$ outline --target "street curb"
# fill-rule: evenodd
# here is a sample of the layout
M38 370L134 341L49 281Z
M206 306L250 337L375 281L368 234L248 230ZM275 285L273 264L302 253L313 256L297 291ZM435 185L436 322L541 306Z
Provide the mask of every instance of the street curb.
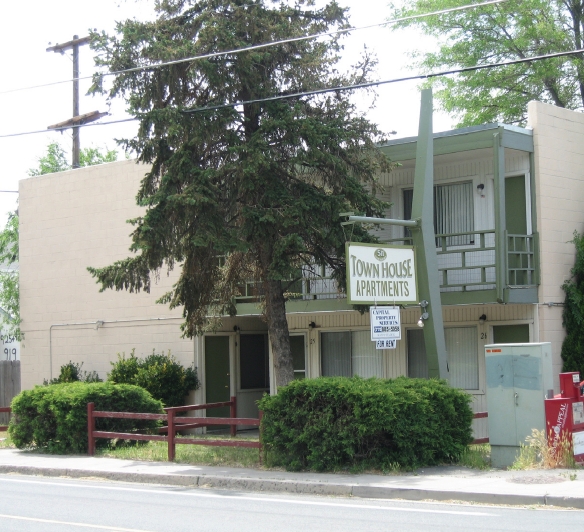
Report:
M458 501L482 504L522 506L537 505L584 509L584 498L578 498L538 495L499 494L477 492L469 492L376 486L369 486L350 484L340 484L271 479L241 478L207 475L198 475L142 473L60 468L46 468L30 466L8 465L0 465L0 474L16 474L52 477L64 477L80 479L95 478L116 481L147 484L156 484L196 488L229 489L242 491L269 492L385 499L397 499L413 501L431 500L436 501Z

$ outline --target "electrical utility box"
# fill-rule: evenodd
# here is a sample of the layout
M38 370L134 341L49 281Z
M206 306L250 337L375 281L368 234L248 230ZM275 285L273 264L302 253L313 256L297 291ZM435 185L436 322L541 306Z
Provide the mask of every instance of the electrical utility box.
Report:
M539 343L493 344L485 345L489 442L491 446L491 466L500 468L510 466L518 455L520 447L531 434L533 429L545 431L545 400L547 391L553 389L552 354L550 342Z

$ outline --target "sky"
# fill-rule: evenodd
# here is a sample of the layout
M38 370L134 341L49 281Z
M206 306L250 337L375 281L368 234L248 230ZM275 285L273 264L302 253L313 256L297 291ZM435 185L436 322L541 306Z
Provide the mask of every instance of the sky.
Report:
M18 194L4 191L17 191L19 180L27 178L29 169L38 167L38 159L44 154L48 143L58 141L69 154L71 146L71 131L59 132L46 131L47 126L72 118L72 82L72 52L62 54L45 51L49 46L71 40L74 35L86 36L90 27L112 33L116 22L131 18L146 20L153 19L152 2L145 0L104 0L89 2L74 0L30 0L25 3L4 1L0 21L0 48L2 55L0 82L0 161L0 227L4 226L8 212L16 208ZM386 27L354 32L344 40L344 61L348 64L357 59L364 46L375 53L379 61L377 79L389 79L412 74L408 67L411 62L410 53L417 49L431 49L435 43L411 30L391 30ZM377 91L376 108L371 110L372 97L363 95L357 101L369 118L387 132L395 131L393 138L417 135L420 99L418 82L405 82L378 87ZM83 127L80 134L81 147L117 148L114 138L133 137L138 123L129 122L115 125ZM389 0L337 0L349 10L351 24L358 27L382 22L390 17ZM91 80L80 80L80 113L109 111L112 115L104 118L101 122L126 118L124 101L113 101L109 107L104 97L86 96ZM89 76L94 72L93 53L87 45L80 48L80 77ZM434 131L449 130L455 120L436 111L434 118ZM46 87L24 90L13 90L60 81L67 82ZM2 136L41 130L42 132L9 137Z

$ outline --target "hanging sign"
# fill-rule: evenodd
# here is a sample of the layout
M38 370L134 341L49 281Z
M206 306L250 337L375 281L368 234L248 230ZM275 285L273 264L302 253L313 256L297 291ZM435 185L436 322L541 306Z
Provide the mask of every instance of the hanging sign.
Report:
M400 308L396 307L370 307L371 341L384 340L401 340Z
M418 303L415 255L413 246L391 246L383 244L346 243L347 291L348 304L414 304Z
M383 340L376 340L376 348L377 350L384 349L396 349L397 347L397 340L387 339Z

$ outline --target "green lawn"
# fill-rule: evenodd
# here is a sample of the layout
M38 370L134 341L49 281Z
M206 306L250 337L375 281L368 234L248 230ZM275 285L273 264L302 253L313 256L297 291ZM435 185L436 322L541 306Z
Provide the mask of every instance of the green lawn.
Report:
M258 449L231 447L217 447L198 445L177 444L175 462L194 465L218 465L231 467L254 468L261 468ZM97 449L96 456L102 456L130 460L167 462L167 444L163 442L141 442L136 444L119 444ZM452 464L477 469L490 469L490 447L487 443L482 445L470 445L457 464ZM8 436L2 439L3 434L0 434L0 448L15 448ZM196 439L230 439L230 436L206 435L199 435ZM397 468L387 473L399 473L401 469ZM259 441L255 438L244 438L248 441ZM350 471L356 473L364 472L359 469ZM46 452L39 448L38 452Z
M234 467L255 468L260 468L259 455L259 449L232 447L216 447L199 445L177 444L175 454L175 462L196 465L218 465ZM168 446L166 442L147 442L134 445L121 445L98 449L95 455L131 460L154 461L167 461ZM197 436L197 439L230 439L228 436ZM246 441L258 441L257 438L245 438Z

